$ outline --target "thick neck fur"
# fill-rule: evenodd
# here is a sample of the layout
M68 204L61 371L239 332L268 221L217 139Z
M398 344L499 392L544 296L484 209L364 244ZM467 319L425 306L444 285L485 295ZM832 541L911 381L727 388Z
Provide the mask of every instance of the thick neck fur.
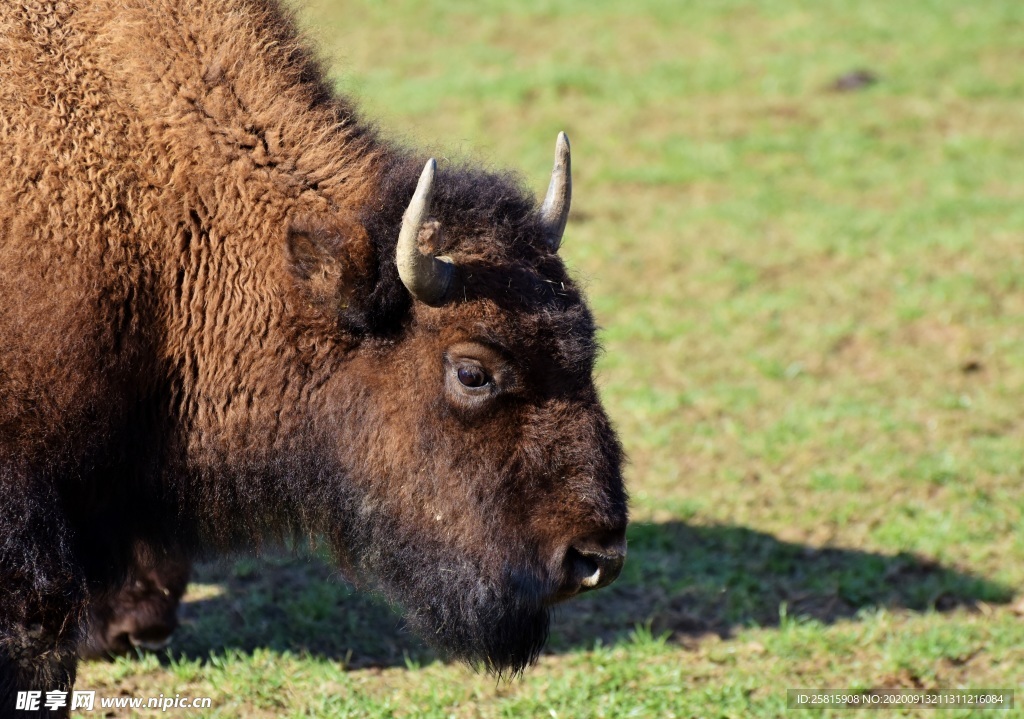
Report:
M142 228L138 241L152 243L155 324L164 328L159 350L182 428L203 427L187 439L192 456L214 465L234 454L253 456L251 444L267 449L280 442L288 408L304 406L324 367L338 337L325 337L314 347L293 343L286 330L300 310L286 291L290 280L284 248L290 224L303 217L334 217L356 213L375 193L374 170L384 151L367 128L356 122L352 108L332 95L320 69L300 44L291 23L273 3L240 1L132 0L114 3L93 2L81 12L96 27L96 52L105 54L117 100L132 108L144 139L139 165L139 185L146 188L139 208L131 208Z

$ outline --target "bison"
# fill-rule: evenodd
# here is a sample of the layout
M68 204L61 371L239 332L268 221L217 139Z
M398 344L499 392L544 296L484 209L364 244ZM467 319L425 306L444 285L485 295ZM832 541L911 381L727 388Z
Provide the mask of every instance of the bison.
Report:
M514 174L434 159L384 136L335 93L288 13L274 0L22 0L0 4L0 705L8 713L19 690L69 690L91 600L123 584L139 544L182 558L310 536L328 543L343 573L395 602L415 629L449 655L503 675L522 671L545 644L553 604L616 579L624 562L627 509L620 444L599 400L592 377L598 348L592 314L557 253L569 212L571 187L569 141L560 134L547 198L539 204Z

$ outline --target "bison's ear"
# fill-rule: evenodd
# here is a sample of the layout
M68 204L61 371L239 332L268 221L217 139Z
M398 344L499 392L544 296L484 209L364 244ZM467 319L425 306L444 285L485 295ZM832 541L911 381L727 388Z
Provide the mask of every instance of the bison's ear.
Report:
M293 220L288 229L286 241L287 261L297 295L307 312L334 323L347 321L361 326L357 298L365 295L368 285L372 285L372 249L365 230L361 225L338 218L301 217Z

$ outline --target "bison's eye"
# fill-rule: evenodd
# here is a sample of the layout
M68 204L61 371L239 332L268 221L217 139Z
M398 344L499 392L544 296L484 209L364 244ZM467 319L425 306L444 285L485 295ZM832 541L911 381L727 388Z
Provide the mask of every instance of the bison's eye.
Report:
M476 413L494 405L494 400L500 395L516 391L515 378L510 364L499 351L485 344L472 342L463 342L450 346L444 357L446 395L453 408L469 413L463 417L478 417Z
M483 387L488 384L489 379L487 375L481 367L474 365L464 365L457 368L457 375L460 383L464 386L470 388L478 388Z

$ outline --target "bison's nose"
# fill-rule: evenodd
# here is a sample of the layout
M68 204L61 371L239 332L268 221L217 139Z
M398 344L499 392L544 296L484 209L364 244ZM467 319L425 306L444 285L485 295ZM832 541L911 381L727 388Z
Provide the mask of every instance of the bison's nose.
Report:
M161 638L150 637L146 638L137 637L133 635L129 635L129 640L134 647L151 652L157 652L162 650L169 646L172 639L171 634L168 634Z
M619 576L626 557L626 543L623 531L590 537L573 543L567 552L565 561L566 583L560 592L560 596L568 596L608 586Z
M149 626L129 634L128 639L134 647L148 651L155 652L163 650L170 645L177 622L169 625Z

